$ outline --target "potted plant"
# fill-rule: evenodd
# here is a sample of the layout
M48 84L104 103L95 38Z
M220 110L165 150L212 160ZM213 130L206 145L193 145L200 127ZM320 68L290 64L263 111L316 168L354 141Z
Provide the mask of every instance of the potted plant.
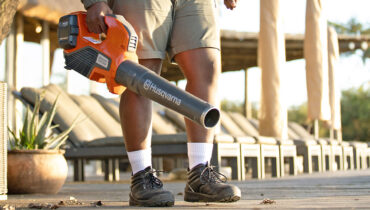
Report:
M58 97L54 102L51 108L43 113L42 118L39 117L39 113L41 100L38 96L32 112L27 105L25 117L22 128L17 136L14 131L9 130L11 138L9 140L11 149L8 153L8 191L12 194L39 193L54 194L58 192L63 185L66 179L68 170L67 163L64 157L64 150L59 149L62 144L67 140L68 134L72 129L75 123L68 129L62 133L56 134L52 131L59 125L52 125L52 121L55 115Z

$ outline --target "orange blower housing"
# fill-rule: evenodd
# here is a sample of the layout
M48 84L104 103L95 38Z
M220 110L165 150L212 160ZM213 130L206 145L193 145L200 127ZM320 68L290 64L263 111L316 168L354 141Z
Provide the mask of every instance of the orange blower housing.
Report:
M126 88L122 85L117 83L115 80L116 71L119 65L125 60L130 60L138 63L136 52L138 37L133 28L122 16L116 15L109 15L104 18L106 24L108 28L105 40L101 40L101 35L89 32L85 22L86 16L86 12L76 12L69 15L63 16L60 20L58 28L58 38L60 46L64 49L64 54L66 61L66 69L73 69L91 80L102 83L106 83L110 92L116 94L121 94Z

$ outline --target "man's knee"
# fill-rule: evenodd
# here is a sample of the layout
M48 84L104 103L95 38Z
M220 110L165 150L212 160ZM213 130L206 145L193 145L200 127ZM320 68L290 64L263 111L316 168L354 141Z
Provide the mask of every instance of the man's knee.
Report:
M183 71L188 81L201 82L207 84L211 84L216 83L219 75L221 71L220 53L218 49L210 48L198 48L200 49L195 49L183 52L175 56L175 59Z

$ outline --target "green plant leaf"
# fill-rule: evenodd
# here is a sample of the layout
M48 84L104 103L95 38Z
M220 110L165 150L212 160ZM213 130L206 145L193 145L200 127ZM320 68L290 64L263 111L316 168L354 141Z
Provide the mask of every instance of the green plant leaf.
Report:
M79 118L79 115L78 115L69 128L56 136L52 137L50 141L45 145L45 148L48 149L52 148L52 147L55 143L57 145L53 148L56 149L59 148L62 143L63 143L68 139L68 135L72 130L77 123Z
M26 113L22 129L19 134L20 139L20 143L23 145L27 145L28 129L29 125L28 127L29 121L29 106L27 106L26 111Z
M17 149L21 149L20 146L20 140L10 128L8 126L8 130L13 137L13 140L9 138L10 146L11 150Z
M34 136L36 133L37 132L36 129L38 126L39 110L40 110L41 98L40 96L36 96L35 105L31 116L32 116L30 123L30 136Z
M46 118L45 122L41 125L39 126L41 126L36 137L35 141L41 143L45 137L48 130L49 130L53 119L56 111L56 107L59 96L60 95L58 95L52 106L51 110L43 114L46 114Z
M53 148L54 149L59 149L62 144L68 139L68 135L65 136L61 139L59 141Z
M44 112L36 128L34 129L36 129L35 136L36 134L35 140L36 142L35 143L39 145L42 145L44 141L44 138L37 138L38 135L40 135L40 130L45 123L47 119L47 112Z

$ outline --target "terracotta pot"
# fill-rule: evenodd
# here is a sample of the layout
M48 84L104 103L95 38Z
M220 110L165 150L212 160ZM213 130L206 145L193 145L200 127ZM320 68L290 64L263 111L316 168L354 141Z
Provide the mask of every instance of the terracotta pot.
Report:
M66 180L68 169L67 163L64 157L64 150L14 150L8 152L8 190L9 194L22 194L35 193L56 194L61 188Z

